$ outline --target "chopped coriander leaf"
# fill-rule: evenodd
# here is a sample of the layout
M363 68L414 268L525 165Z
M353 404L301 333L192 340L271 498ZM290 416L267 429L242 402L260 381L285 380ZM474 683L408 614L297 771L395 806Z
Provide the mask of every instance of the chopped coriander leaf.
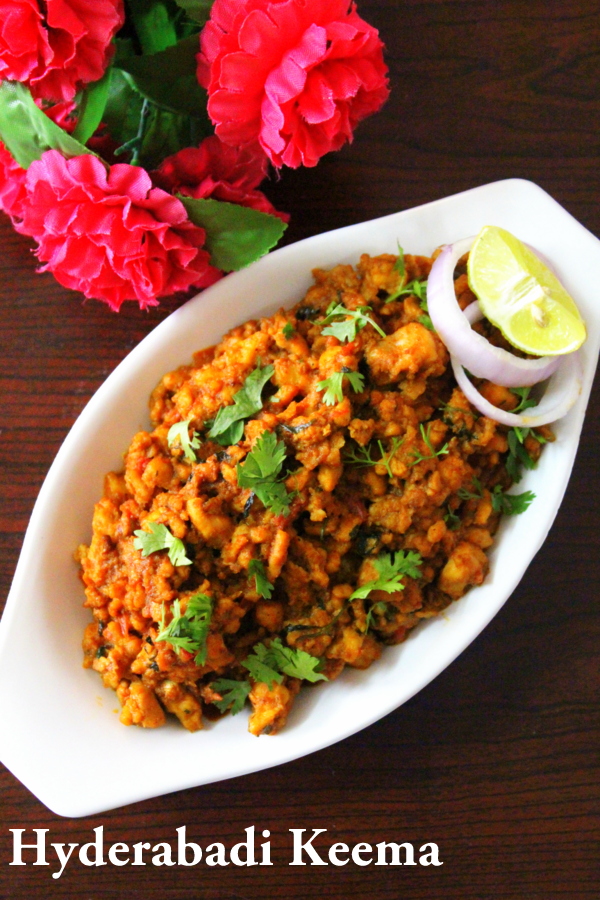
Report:
M287 341L288 340L291 339L295 332L293 325L288 320L283 327L282 332Z
M244 426L244 420L248 418L261 410L263 406L261 396L263 388L274 373L274 368L271 364L262 368L259 366L248 375L241 389L235 394L232 405L220 408L208 433L208 437L214 439L223 446L228 446L239 442L243 436Z
M422 559L419 553L412 551L399 551L394 554L383 554L372 561L378 574L377 578L356 589L350 596L350 601L357 599L365 599L373 590L381 590L388 593L392 593L405 589L401 579L406 576L416 579L420 577L421 573L419 567L422 563Z
M167 440L169 447L174 447L178 442L184 452L185 458L195 462L197 458L194 450L200 447L199 433L193 430L190 438L189 425L192 420L189 418L171 426L167 435Z
M459 489L457 492L457 496L462 500L468 500L473 499L480 500L483 494L483 487L480 481L475 476L472 480L472 484L473 490L464 487Z
M430 425L429 423L426 430L422 423L419 425L422 438L428 450L430 451L429 454L421 454L419 450L413 449L412 454L414 458L413 462L409 465L413 466L422 461L424 461L448 454L449 450L449 446L446 442L439 450L435 450L431 442L430 435Z
M391 449L386 453L381 440L377 440L377 444L381 455L378 459L374 459L371 454L371 443L365 447L359 446L356 451L351 449L347 451L344 458L346 463L359 467L364 467L375 466L379 464L384 465L390 478L394 476L391 467L391 461L400 447L404 443L404 438L393 437Z
M514 427L509 430L507 435L508 447L508 454L505 464L507 472L516 484L522 479L522 467L530 470L535 468L536 464L535 460L531 457L524 445L525 440L529 435L540 443L546 443L544 438L529 428Z
M406 271L405 264L404 253L403 249L397 240L397 245L398 255L393 268L402 276L404 276Z
M302 650L289 647L283 645L280 638L275 638L268 648L263 644L255 645L251 654L242 663L255 681L260 681L268 684L271 690L274 682L281 683L284 675L309 681L314 683L320 680L329 680L318 670L321 660Z
M343 398L343 377L347 378L351 386L356 393L361 393L364 389L364 378L361 373L341 370L335 373L325 380L318 382L317 389L321 391L325 391L323 402L327 405L332 405L342 402Z
M287 491L284 484L278 479L281 471L286 454L286 449L283 441L278 441L274 433L265 431L258 439L243 463L237 465L237 475L238 485L242 488L250 488L266 508L270 509L275 515L289 515L291 496Z
M444 522L449 530L456 530L460 527L461 521L460 517L449 506L446 513L443 517Z
M275 662L266 645L259 643L253 647L253 651L246 659L241 662L241 665L248 670L251 676L255 681L266 683L272 691L274 683L281 683L283 680L283 675L274 664Z
M491 500L494 511L507 515L517 515L525 512L535 498L536 495L531 491L527 491L520 494L512 494L504 493L500 485L496 485L491 495Z
M249 575L255 579L255 588L257 593L264 598L268 599L272 596L273 590L273 586L266 576L264 564L259 559L252 559L249 564L248 569Z
M163 627L156 639L158 641L165 641L177 650L184 650L190 653L195 653L195 663L200 666L205 664L207 654L206 641L209 631L212 612L212 599L202 593L196 593L188 602L185 612L181 613L181 604L179 599L175 600L172 607L173 617L168 626Z
M150 532L140 529L135 531L134 547L142 551L144 557L160 550L168 550L169 559L174 566L187 565L191 564L192 560L188 559L185 552L185 547L182 541L174 536L164 524L149 522Z
M325 319L321 320L318 324L327 325L322 331L322 335L331 335L337 338L340 342L353 341L356 337L357 332L370 323L382 337L386 336L384 331L380 327L368 314L371 310L367 305L351 311L341 304L332 303L327 310ZM341 316L346 317L341 321L336 321Z
M531 387L526 387L522 388L512 388L511 391L514 395L518 397L520 401L516 407L511 410L511 412L516 413L522 412L522 411L537 405L537 401L529 397Z
M221 695L222 700L213 700L212 703L223 713L229 710L232 715L236 715L243 707L251 691L251 685L247 680L239 681L224 678L220 678L210 684L212 690Z
M386 304L396 300L404 296L415 296L419 299L421 308L428 313L426 306L427 302L427 280L423 280L415 279L392 293L384 300Z
M388 604L384 601L379 601L370 608L367 613L364 632L366 634L371 626L373 616L376 614L379 615L383 615L388 608Z

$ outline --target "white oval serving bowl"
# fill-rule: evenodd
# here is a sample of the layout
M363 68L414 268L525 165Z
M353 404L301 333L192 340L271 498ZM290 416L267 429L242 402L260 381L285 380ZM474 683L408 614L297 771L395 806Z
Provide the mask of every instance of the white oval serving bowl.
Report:
M540 188L529 182L516 179L490 184L407 211L326 233L277 250L242 272L233 273L174 312L131 352L91 399L66 438L46 478L34 508L0 628L0 705L3 721L0 736L0 759L49 809L65 817L88 815L138 800L267 768L323 748L371 724L409 699L449 665L497 613L517 585L552 524L570 476L600 345L600 316L596 288L600 281L600 242ZM89 541L93 506L102 494L103 474L122 465L122 455L137 430L148 427L148 395L165 372L190 361L193 352L218 341L224 332L238 323L297 303L311 283L311 269L356 262L361 253L396 252L398 243L409 253L429 255L437 246L478 232L486 223L502 226L537 248L551 260L562 281L577 301L590 332L583 349L584 385L577 405L555 427L557 441L545 447L539 466L525 476L520 486L538 495L526 514L504 521L492 554L488 580L449 608L443 617L421 624L401 646L386 649L381 660L364 672L346 670L337 681L302 691L286 727L278 736L257 738L247 733L247 714L229 717L192 735L176 724L152 731L120 725L115 694L103 688L97 673L82 669L81 638L91 614L82 607L84 595L73 553L79 543ZM98 777L108 760L128 760L128 765L111 765L109 778Z

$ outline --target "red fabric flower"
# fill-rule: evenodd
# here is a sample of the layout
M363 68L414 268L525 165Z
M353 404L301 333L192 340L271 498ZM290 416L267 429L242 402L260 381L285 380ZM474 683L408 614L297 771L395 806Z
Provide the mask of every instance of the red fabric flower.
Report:
M21 230L19 223L22 213L23 202L26 198L26 189L25 185L26 171L18 165L4 144L0 140L0 209L10 216L14 227L17 231Z
M98 80L103 74L113 53L111 40L124 21L123 0L44 0L0 0L0 78L28 83L33 95L39 98L59 100L70 100L84 84Z
M58 151L50 150L28 168L26 181L27 200L23 207L23 230L38 242L37 256L62 285L106 302L116 311L125 300L137 300L141 308L157 305L157 298L193 287L204 287L218 279L221 273L211 265L208 253L203 248L206 232L190 222L180 201L158 188L154 188L148 175L142 168L125 164L113 165L108 172L99 159L89 154L66 160Z
M321 156L351 140L353 129L360 120L377 110L388 96L387 68L383 60L383 45L375 29L358 16L355 5L347 0L214 0L210 18L201 35L201 52L198 57L198 79L209 92L208 110L218 135L229 145L245 145L258 141L275 166L314 166Z
M241 148L232 148L222 142L215 134L204 140L198 148L186 148L165 159L152 175L156 184L168 191L182 194L195 198L212 198L238 204L277 216L285 222L289 221L289 215L277 211L263 193L255 188L266 177L268 161L261 149Z

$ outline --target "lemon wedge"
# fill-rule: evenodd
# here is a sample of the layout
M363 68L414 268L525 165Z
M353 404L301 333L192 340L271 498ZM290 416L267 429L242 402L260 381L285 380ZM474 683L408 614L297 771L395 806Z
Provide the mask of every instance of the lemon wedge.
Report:
M512 234L498 226L486 226L478 233L469 255L467 269L469 284L478 299L482 312L488 320L498 327L511 345L529 354L540 356L555 356L573 352L581 346L586 338L586 328L575 302L551 270L535 254L532 250Z

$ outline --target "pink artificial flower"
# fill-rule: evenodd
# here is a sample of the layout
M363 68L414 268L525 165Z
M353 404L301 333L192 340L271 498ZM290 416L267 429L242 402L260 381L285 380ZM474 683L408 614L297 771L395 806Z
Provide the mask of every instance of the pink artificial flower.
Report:
M156 184L168 191L182 194L195 198L214 198L248 207L277 216L285 222L289 221L289 215L277 211L263 193L255 188L266 177L268 160L260 148L232 148L222 142L216 135L209 136L196 148L186 148L165 159L152 175Z
M324 154L352 140L353 129L359 121L379 108L388 96L387 68L383 60L383 45L375 29L358 16L355 5L347 0L214 0L209 21L201 32L201 51L198 57L198 80L209 91L208 111L219 137L231 146L251 144L258 141L274 166L314 166Z
M23 205L23 230L38 242L37 256L63 286L106 302L116 311L125 300L137 300L142 309L157 305L157 298L193 287L205 287L218 279L222 274L210 264L209 254L203 249L205 234L203 229L191 223L181 202L161 189L153 187L149 176L142 168L125 164L113 165L108 171L102 162L89 153L67 160L57 150L49 150L29 166L26 179L27 200Z
M28 83L34 97L55 100L70 100L84 84L98 80L105 71L114 51L111 41L124 21L124 0L38 0L0 0L0 78Z
M26 189L25 185L26 171L19 166L3 143L0 140L0 208L11 218L13 226L17 231L21 230L20 226L23 204L26 198Z

